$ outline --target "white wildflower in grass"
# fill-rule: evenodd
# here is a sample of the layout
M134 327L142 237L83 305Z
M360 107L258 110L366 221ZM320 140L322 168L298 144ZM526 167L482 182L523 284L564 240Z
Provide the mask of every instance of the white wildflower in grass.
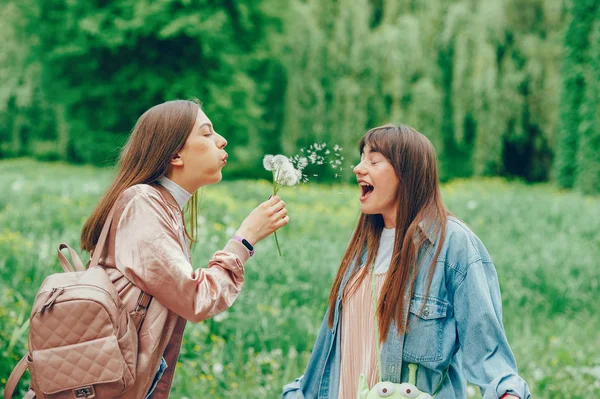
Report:
M315 143L306 148L299 149L301 153L290 158L280 154L276 155L265 155L263 159L263 166L267 171L271 171L273 176L273 195L277 195L279 189L283 186L294 186L300 183L304 183L308 182L308 175L304 173L305 169L309 166L317 166L328 165L336 171L335 178L337 178L343 169L342 166L343 157L341 154L342 148L336 144L331 151L325 143ZM274 235L279 255L282 256L276 231ZM317 177L318 173L312 173L312 177Z
M213 320L218 323L223 321L227 319L228 318L228 314L225 310L224 312L218 314L213 317Z
M224 372L224 366L220 363L215 363L212 368L213 373L218 375Z

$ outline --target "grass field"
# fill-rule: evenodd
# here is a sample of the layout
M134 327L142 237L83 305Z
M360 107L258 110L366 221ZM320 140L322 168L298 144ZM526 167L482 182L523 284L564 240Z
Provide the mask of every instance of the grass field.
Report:
M469 224L486 245L497 267L503 296L503 314L506 331L522 375L529 383L535 398L600 398L600 275L597 268L600 255L600 198L586 198L575 193L561 192L547 185L530 186L517 182L491 179L455 181L443 186L444 199L450 210ZM324 186L310 183L296 188L283 188L280 194L287 202L291 223L278 233L284 257L278 257L272 236L257 245L257 254L248 262L245 288L232 308L216 318L194 325L188 324L172 393L172 398L277 398L283 385L302 373L322 318L333 277L358 215L357 188L349 186ZM26 160L0 161L0 394L13 365L25 353L30 304L45 275L61 270L56 258L56 247L61 241L77 247L81 227L112 176L112 170L43 163ZM212 253L223 246L249 211L270 194L270 187L267 181L235 181L204 188L201 201L201 237L193 256L196 267L204 266Z

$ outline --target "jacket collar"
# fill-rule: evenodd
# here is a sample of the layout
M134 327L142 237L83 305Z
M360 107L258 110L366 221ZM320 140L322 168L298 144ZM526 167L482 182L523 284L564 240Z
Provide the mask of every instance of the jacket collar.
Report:
M436 240L438 235L436 230L439 228L438 224L436 220L431 218L429 219L424 219L417 225L421 231L430 242L432 244L434 244Z
M180 207L178 203L170 191L160 184L156 183L155 184L151 184L152 187L156 189L161 197L165 200L166 204L172 208L180 213L182 213L182 209Z
M176 183L165 176L163 176L158 179L158 183L168 190L169 192L176 201L180 209L183 209L186 204L192 195Z

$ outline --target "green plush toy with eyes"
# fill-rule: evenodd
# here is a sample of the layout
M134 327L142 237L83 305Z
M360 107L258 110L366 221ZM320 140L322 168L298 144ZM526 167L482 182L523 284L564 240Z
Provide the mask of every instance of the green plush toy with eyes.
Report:
M416 386L416 378L417 364L409 364L409 382L397 384L390 382L378 382L370 391L364 374L361 374L359 381L358 399L376 399L380 398L397 399L407 398L426 399L432 399L431 395L420 391Z

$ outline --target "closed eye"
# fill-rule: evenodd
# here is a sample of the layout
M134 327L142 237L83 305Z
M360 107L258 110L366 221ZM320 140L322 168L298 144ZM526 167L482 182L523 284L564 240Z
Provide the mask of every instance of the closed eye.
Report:
M200 127L199 131L203 136L208 137L209 137L213 135L214 131L211 124L209 123L205 123L201 126Z

